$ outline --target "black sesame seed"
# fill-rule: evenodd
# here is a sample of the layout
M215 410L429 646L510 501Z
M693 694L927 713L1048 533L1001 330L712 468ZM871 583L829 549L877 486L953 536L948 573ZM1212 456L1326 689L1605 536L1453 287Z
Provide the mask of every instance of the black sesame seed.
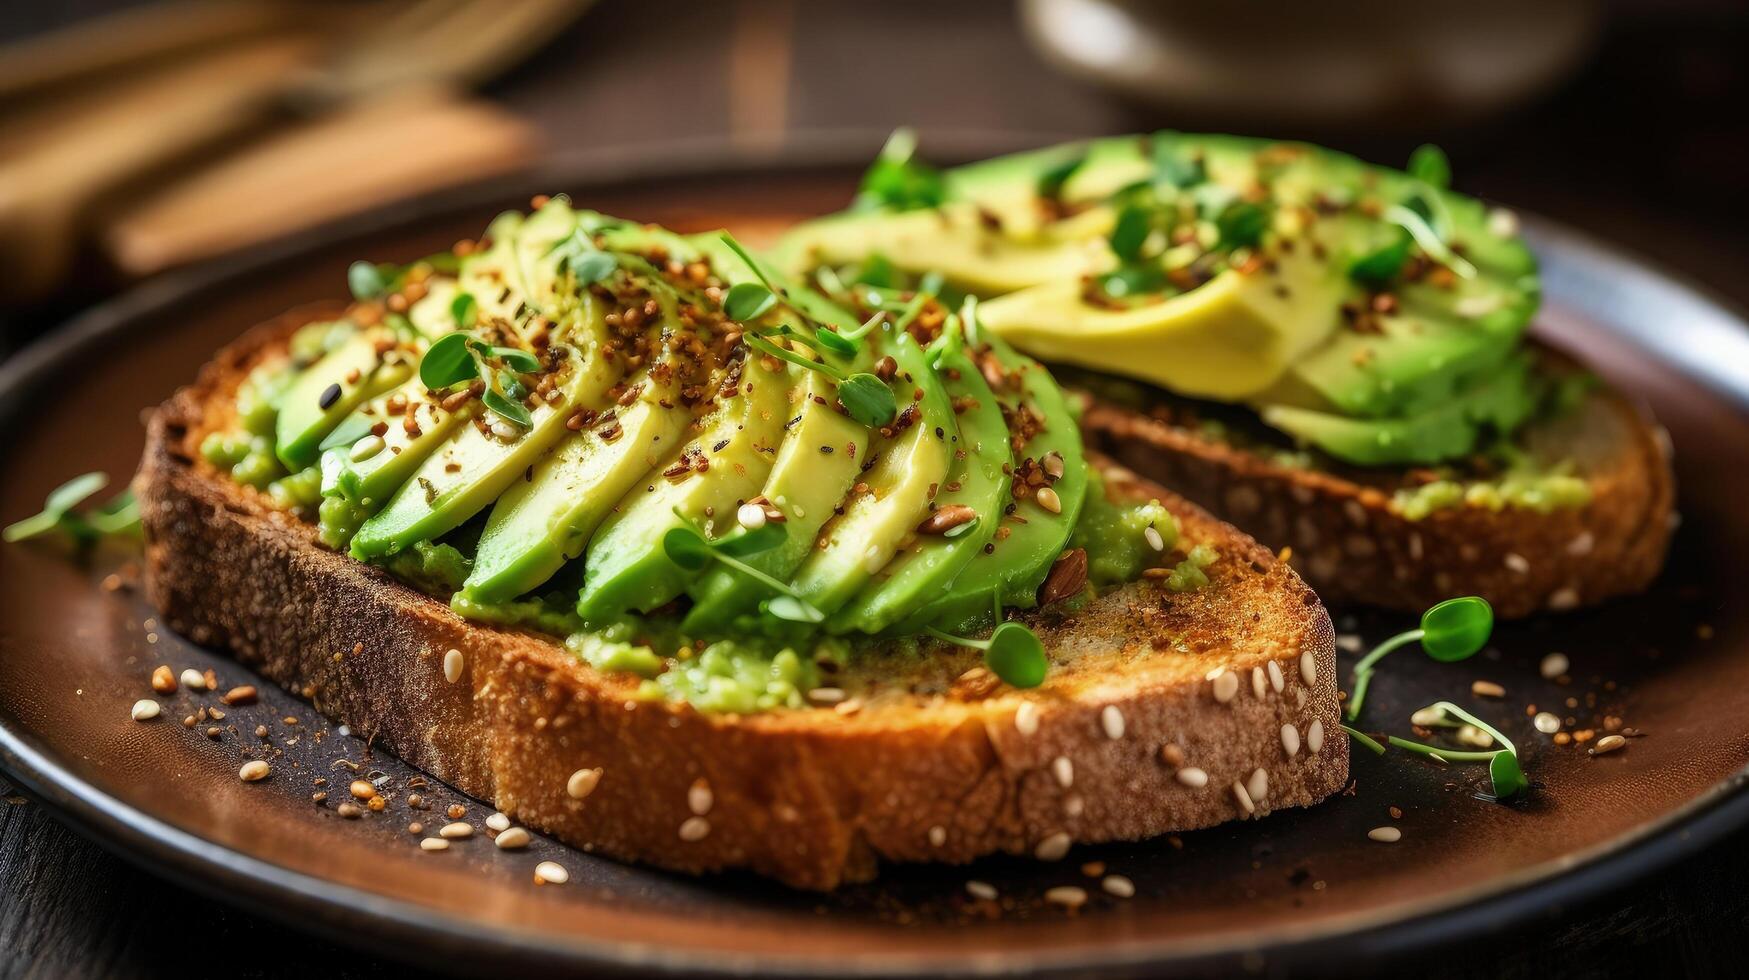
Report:
M318 399L319 409L326 410L331 407L339 400L342 390L340 384L332 383L321 392Z

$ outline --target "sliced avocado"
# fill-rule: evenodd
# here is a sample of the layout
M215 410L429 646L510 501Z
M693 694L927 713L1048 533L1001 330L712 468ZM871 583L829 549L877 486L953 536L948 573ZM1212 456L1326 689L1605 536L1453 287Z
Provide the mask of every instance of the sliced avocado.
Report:
M559 348L570 351L560 369L562 376L554 389L560 394L556 401L536 400L531 410L531 427L505 440L498 433L502 425L490 413L478 423L461 426L430 455L384 509L365 521L352 541L351 552L357 558L383 557L447 532L486 507L570 430L565 425L577 408L606 409L605 393L620 375L614 363L600 355L605 341L603 304L586 295L583 322L575 327L570 339L582 342Z
M490 603L507 601L548 581L564 564L582 553L592 534L616 504L666 460L670 459L691 414L673 398L673 386L655 384L646 373L638 381L644 386L635 403L604 414L583 431L567 437L535 467L526 479L514 482L493 507L462 595L468 600Z
M343 497L371 512L381 507L413 474L424 460L453 434L456 428L479 412L480 402L472 399L454 411L447 411L431 396L422 382L416 378L358 408L351 417L368 426L386 426L377 439L380 445L369 455L354 459L353 449L368 436L345 447L332 448L323 455L323 495Z
M628 611L645 612L671 601L684 590L693 576L669 560L663 549L663 536L683 520L697 521L712 535L733 525L738 506L759 491L780 445L791 390L797 382L788 366L772 372L756 360L744 362L734 391L707 420L700 435L642 479L614 506L614 513L601 524L585 550L584 582L577 605L579 616L591 623L611 621Z
M984 326L1007 341L1044 358L1148 380L1181 394L1227 400L1241 399L1267 389L1309 350L1328 339L1339 325L1338 307L1348 286L1345 265L1329 247L1313 247L1308 238L1280 239L1265 248L1267 261L1251 272L1228 269L1193 290L1118 308L1091 305L1083 298L1087 287L1080 279L1056 280L985 302L979 310Z
M281 402L275 428L277 456L293 473L319 461L321 440L343 419L366 400L400 385L411 375L416 360L388 328L362 330L302 372L291 382Z
M894 385L904 406L896 423L904 429L870 448L874 464L861 479L869 489L846 502L843 513L824 527L815 548L797 571L791 583L803 599L828 615L843 605L891 560L900 544L927 515L930 501L945 480L952 452L948 437L958 429L949 398L923 350L907 332L895 336L883 328L882 347L898 364Z
M1416 414L1395 418L1365 419L1284 406L1266 406L1260 411L1265 422L1301 441L1348 462L1363 465L1400 465L1431 464L1472 451L1482 431L1508 432L1530 417L1540 402L1540 388L1532 373L1530 356L1520 352L1468 386L1453 392L1443 403Z
M488 227L484 240L485 249L464 257L457 279L457 291L473 297L481 320L499 319L515 320L524 299L517 270L516 238L526 220L520 212L509 211L499 214Z
M1045 461L1054 455L1064 460L1063 475L1050 484L1058 496L1060 512L1055 513L1031 503L1016 513L1024 521L1004 520L1000 526L1008 531L990 543L994 546L971 561L940 597L906 620L896 631L917 632L926 624L959 631L987 619L998 594L1004 607L1029 608L1036 605L1036 592L1067 543L1081 515L1087 492L1087 470L1080 432L1060 387L1042 365L997 341L991 341L992 353L1018 385L1018 399L1006 389L997 396L1015 400L1011 410L1027 411L1045 427L1016 452L1019 457Z
M953 456L944 490L931 502L930 514L939 514L946 508L968 508L975 516L971 527L957 526L944 533L918 534L893 560L829 621L828 628L840 632L852 630L875 634L936 599L993 538L1008 502L1013 466L1009 431L996 397L977 364L954 335L934 363L957 415L958 435L949 443Z
M514 285L520 297L534 308L556 318L562 314L561 308L569 298L564 295L562 269L564 256L556 247L572 235L579 225L579 213L572 209L567 199L561 196L553 198L523 221L516 231L511 250L510 269Z

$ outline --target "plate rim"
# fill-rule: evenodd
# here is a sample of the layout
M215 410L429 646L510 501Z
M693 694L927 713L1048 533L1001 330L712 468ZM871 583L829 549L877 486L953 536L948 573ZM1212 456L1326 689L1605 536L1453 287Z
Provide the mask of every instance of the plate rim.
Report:
M1073 971L1254 964L1259 956L1278 965L1310 962L1339 944L1344 955L1388 956L1500 928L1557 905L1589 898L1690 855L1749 822L1749 765L1713 785L1685 805L1607 841L1429 901L1399 903L1321 923L1199 941L1195 938L971 958L899 954L862 962L685 949L483 927L440 911L285 868L203 839L120 801L74 775L0 716L0 768L65 822L125 860L218 899L353 947L387 934L419 939L396 952L431 961L503 964L505 955L568 971L658 971L666 975L813 974L872 976L1061 974ZM537 185L596 189L707 178L858 167L880 143L883 132L827 130L804 135L779 146L748 149L701 137L559 156L505 175L425 194L162 275L100 303L14 353L0 368L0 420L16 419L19 406L56 366L148 318L250 274L351 239L482 206ZM1701 314L1707 337L1749 349L1749 316L1708 288L1641 255L1555 221L1520 212L1547 268L1554 253L1612 276L1626 275ZM1749 382L1714 360L1682 355L1681 330L1619 330L1628 340L1747 408ZM963 133L931 143L948 148L944 158L968 158L1062 139L1053 133ZM1584 311L1583 294L1562 301ZM360 916L373 923L366 937L357 927Z

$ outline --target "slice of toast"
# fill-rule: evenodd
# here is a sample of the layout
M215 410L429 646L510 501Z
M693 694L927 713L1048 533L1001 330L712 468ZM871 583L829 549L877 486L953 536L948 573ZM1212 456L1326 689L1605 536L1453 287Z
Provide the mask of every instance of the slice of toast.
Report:
M1672 533L1675 487L1668 436L1645 411L1619 392L1598 387L1567 413L1528 425L1515 439L1533 465L1567 464L1590 488L1585 505L1540 510L1459 502L1413 519L1392 502L1399 490L1411 490L1431 478L1428 470L1347 467L1323 457L1311 468L1263 449L1214 437L1163 399L1123 405L1089 396L1082 422L1090 443L1273 546L1291 549L1290 561L1325 600L1415 611L1456 595L1481 595L1506 619L1569 609L1643 591L1658 574ZM1560 363L1559 356L1544 349L1542 356Z
M1339 731L1332 628L1325 609L1291 569L1243 534L1181 499L1112 465L1106 474L1113 493L1158 497L1181 521L1184 542L1208 544L1220 553L1202 590L1175 594L1148 580L1105 594L1074 615L1045 611L1031 618L1053 661L1047 682L1025 693L1001 685L965 649L860 657L833 678L845 697L833 705L748 715L702 713L684 704L638 700L636 678L595 671L548 635L475 624L372 567L319 546L313 527L202 463L196 448L205 435L230 421L237 384L312 316L292 314L258 328L227 349L153 415L137 490L145 532L147 591L167 624L201 643L221 647L398 756L533 827L596 853L689 872L745 867L802 888L823 889L873 876L879 860L963 862L998 851L1058 859L1071 843L1138 839L1314 803L1345 785L1348 743ZM578 772L600 770L591 792ZM459 677L445 677L459 655Z

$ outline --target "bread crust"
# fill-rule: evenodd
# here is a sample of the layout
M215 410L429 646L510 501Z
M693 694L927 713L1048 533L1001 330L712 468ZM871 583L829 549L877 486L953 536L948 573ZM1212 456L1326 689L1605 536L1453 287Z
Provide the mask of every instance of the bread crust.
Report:
M1363 604L1415 612L1453 595L1481 595L1501 618L1515 618L1591 605L1645 590L1662 568L1674 522L1675 483L1668 437L1644 410L1616 391L1595 390L1570 414L1531 426L1521 437L1535 458L1573 461L1592 489L1587 505L1548 511L1457 505L1412 521L1392 505L1393 491L1410 483L1407 471L1326 471L1286 465L1130 408L1090 399L1082 420L1091 443L1273 546L1291 548L1291 563L1327 602Z
M203 435L230 422L235 389L253 366L282 352L290 332L318 314L306 310L263 325L226 350L152 415L137 490L145 532L147 593L167 624L203 644L222 648L396 755L537 829L592 852L690 873L744 867L808 890L872 878L880 861L966 862L993 852L1057 856L1065 843L1138 839L1314 803L1345 785L1348 752L1339 730L1332 629L1327 612L1296 574L1249 538L1194 506L1115 467L1107 479L1122 492L1155 495L1181 520L1185 539L1218 549L1209 588L1181 595L1144 582L1101 597L1078 615L1039 614L1034 622L1054 661L1048 682L1024 695L978 674L975 653L952 649L920 659L865 658L835 678L856 710L824 707L738 716L634 699L635 679L596 672L546 635L469 622L376 569L319 546L312 527L208 467L197 453ZM574 772L598 767L603 775L586 799L572 798L566 787ZM1201 787L1162 756L1169 743L1208 778ZM445 653L458 650L465 666L456 682L445 679ZM1234 784L1256 786L1260 769L1268 789L1243 801Z

